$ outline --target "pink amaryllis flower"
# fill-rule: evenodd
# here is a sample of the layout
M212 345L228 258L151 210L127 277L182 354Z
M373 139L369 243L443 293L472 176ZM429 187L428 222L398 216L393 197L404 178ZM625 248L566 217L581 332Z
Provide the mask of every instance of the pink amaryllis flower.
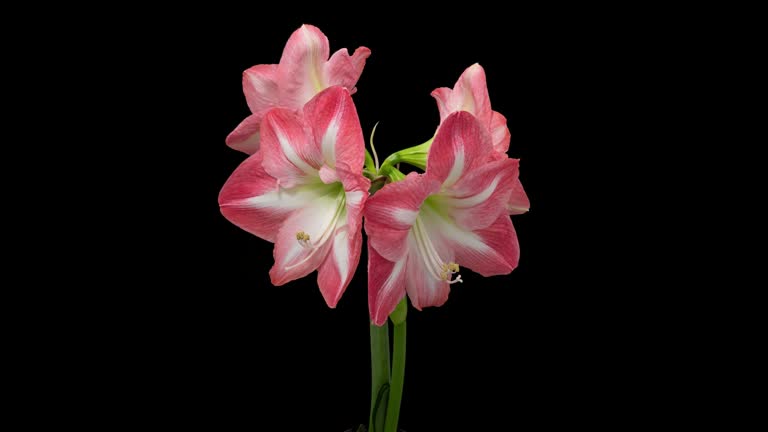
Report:
M461 111L447 116L429 149L427 169L424 174L411 173L401 181L388 184L368 200L365 211L369 258L369 311L374 323L381 326L407 292L414 307L439 306L447 300L450 284L463 281L457 273L463 265L484 276L507 274L517 266L519 255L517 236L505 208L518 175L518 160L507 158L488 162L488 154L493 151L491 136L472 114Z
M436 99L442 123L451 113L459 111L466 111L475 115L480 123L492 135L493 149L491 153L493 159L502 159L507 157L506 153L509 148L511 135L507 126L507 120L501 113L492 110L486 82L485 70L479 64L475 63L464 71L456 83L453 89L442 87L435 90L430 94ZM518 178L513 188L507 208L509 214L522 214L529 210L530 202Z
M364 140L357 113L348 90L337 85L323 91L298 111L276 108L269 111L263 121L261 149L244 161L230 177L220 192L219 201L222 214L237 226L275 244L273 255L275 261L270 273L271 282L277 286L302 277L317 269L320 290L329 307L335 307L350 281L359 262L362 240L362 209L367 198L370 181L361 175L364 159Z
M279 64L265 64L253 66L243 73L243 88L247 103L252 114L242 121L226 139L227 145L251 155L259 149L261 121L270 108L281 107L295 110L300 108L315 95L330 86L339 85L347 88L352 95L356 90L355 86L361 74L370 51L367 47L360 47L350 56L346 48L338 50L329 58L329 43L327 37L316 27L309 25L303 25L290 36L285 47Z

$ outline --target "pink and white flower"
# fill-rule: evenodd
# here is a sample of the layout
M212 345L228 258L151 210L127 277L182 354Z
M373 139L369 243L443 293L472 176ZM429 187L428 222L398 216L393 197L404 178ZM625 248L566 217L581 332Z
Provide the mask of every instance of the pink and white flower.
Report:
M518 176L518 160L508 158L490 161L487 155L493 151L491 137L486 128L471 113L460 111L446 116L430 148L426 172L422 174L411 173L401 181L388 184L369 199L365 211L365 228L368 235L369 311L375 324L382 325L407 292L412 304L417 308L442 305L448 298L450 284L463 281L457 273L462 265L484 276L507 274L518 265L519 249L516 234L505 207Z
M472 113L486 130L491 134L493 146L492 159L506 159L511 137L507 124L506 118L498 112L492 110L486 82L485 70L479 64L475 63L464 71L457 81L453 89L443 87L435 90L430 94L436 99L442 123L450 114L460 111L466 111ZM512 215L525 213L529 210L530 204L522 185L518 179L515 184L507 207L508 213Z
M347 88L352 95L356 90L355 86L361 74L370 51L367 47L360 47L350 56L346 48L339 50L329 57L329 43L327 37L316 27L309 25L303 25L291 35L285 47L279 64L265 64L253 66L243 73L243 88L247 103L252 114L242 121L226 139L227 145L251 155L259 149L261 122L270 108L279 107L295 110L299 109L314 96L328 87L338 85Z
M257 236L274 243L274 264L269 274L273 285L280 285L305 276L317 269L320 290L329 307L335 307L350 281L359 262L362 240L362 209L367 198L370 181L361 175L364 158L364 140L357 113L349 91L343 87L333 86L318 94L299 111L277 108L270 110L263 119L261 148L238 167L221 190L219 200L221 211L232 223Z

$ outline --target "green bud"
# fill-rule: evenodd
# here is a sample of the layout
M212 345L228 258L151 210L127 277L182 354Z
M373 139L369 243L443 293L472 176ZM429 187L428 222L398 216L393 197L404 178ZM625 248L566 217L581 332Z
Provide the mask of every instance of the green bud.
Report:
M390 315L390 318L395 326L403 323L406 319L407 315L407 297L404 297L398 304L395 309Z

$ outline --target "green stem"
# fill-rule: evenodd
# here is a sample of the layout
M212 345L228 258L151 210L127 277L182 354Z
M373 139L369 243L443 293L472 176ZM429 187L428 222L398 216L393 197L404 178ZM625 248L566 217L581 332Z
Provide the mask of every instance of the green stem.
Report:
M433 141L433 137L427 141L419 145L405 149L399 151L390 155L384 160L379 169L380 174L390 167L395 166L402 162L415 166L423 170L426 166L429 150Z
M369 420L369 432L384 432L385 416L387 409L387 398L379 398L383 388L384 392L389 387L390 377L389 327L387 323L380 327L372 323L370 325L371 349L372 384L371 395L371 410Z
M401 181L406 177L403 173L393 166L389 166L384 168L380 172L381 175L386 177L392 182Z
M403 388L405 367L406 347L406 321L404 320L398 324L394 324L394 336L392 366L392 372L389 396L387 407L386 428L385 432L397 432Z
M374 161L370 153L366 148L365 150L364 171L369 171L370 175L375 176L377 170L375 166Z

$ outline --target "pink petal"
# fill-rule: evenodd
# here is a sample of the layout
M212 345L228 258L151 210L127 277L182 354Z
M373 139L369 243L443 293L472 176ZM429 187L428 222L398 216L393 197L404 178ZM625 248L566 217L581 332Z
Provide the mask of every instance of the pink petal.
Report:
M335 52L324 66L325 74L329 86L338 85L342 86L348 89L351 95L356 91L355 86L363 70L366 60L370 56L371 50L365 47L360 47L350 56L346 47Z
M359 264L362 242L362 233L359 229L355 232L350 231L349 225L336 230L329 253L318 269L318 284L321 292L328 306L334 309L349 284Z
M324 164L319 171L319 176L323 183L328 184L334 183L340 181L340 180L335 170Z
M530 203L528 198L519 179L518 178L512 186L512 191L507 206L508 213L511 215L516 215L528 212L530 207Z
M507 126L507 120L503 115L495 111L493 111L491 123L491 132L494 151L498 153L505 153L508 151L511 137L511 135Z
M366 59L370 56L371 52L369 48L360 46L356 49L353 54L350 58L352 63L358 72L358 75L362 74L362 72L366 63Z
M468 173L484 164L493 150L488 132L484 130L473 115L467 112L456 112L447 117L440 127L430 149L428 156L427 173L430 177L439 181L446 187L450 187Z
M413 230L408 237L408 247L409 251L406 266L406 289L412 304L416 309L421 310L425 307L442 305L447 301L450 291L449 284L432 276L432 272L426 267L425 259L419 251ZM427 228L429 238L444 263L454 262L453 252L445 242L441 240L442 236L434 230ZM428 222L424 224L428 226Z
M245 118L226 138L226 144L233 149L238 150L250 155L256 153L260 147L260 125L262 118L262 113L257 114L253 114Z
M426 198L439 190L440 184L427 178L426 176L410 173L401 181L388 184L368 199L365 209L365 227L369 243L380 255L391 261L398 261L407 250L407 240L408 232L418 216L420 207Z
M218 200L222 214L231 222L246 231L271 242L275 241L278 230L286 218L299 205L286 199L278 193L277 181L266 173L262 166L262 152L257 152L244 161L232 174L222 188Z
M345 195L346 217L341 226L336 231L331 252L319 269L318 282L322 293L329 307L335 307L337 303L353 276L359 262L362 243L362 226L363 210L367 199L370 186L370 181L358 172L352 172L345 166L341 164L336 167L335 173L345 189Z
M441 122L449 115L453 112L449 107L449 103L452 92L452 90L446 87L442 87L434 90L431 94L436 100L438 108L440 115Z
M439 202L450 207L450 214L457 224L466 229L473 230L487 227L497 219L500 214L506 214L506 208L512 188L517 180L518 174L518 160L508 158L498 161L489 162L466 175L449 190L439 195Z
M348 90L339 86L333 86L325 90L313 98L304 108L304 116L312 128L315 143L321 150L324 162L331 168L336 166L337 161L343 161L352 171L361 171L364 161L364 139L356 109Z
M284 49L277 71L280 94L280 104L285 107L300 108L316 94L328 86L324 74L324 64L329 58L329 45L327 37L316 27L309 25L304 25L291 35Z
M502 213L494 223L487 227L469 234L453 235L452 242L456 255L456 262L461 266L466 267L484 276L500 275L510 273L518 264L520 251L517 236L511 221L508 215Z
M345 190L345 194L347 217L347 223L351 232L360 232L362 225L363 211L369 196L370 181L366 178L358 171L354 172L344 165L339 164L335 171Z
M374 323L379 326L384 325L388 317L406 294L405 281L406 267L405 269L406 255L396 262L387 260L377 253L368 242L368 299L370 316Z
M336 210L335 199L323 197L305 203L304 207L293 212L284 222L278 233L273 253L275 262L270 272L270 277L273 284L278 286L307 275L319 267L325 259L334 241L325 241L315 248L309 248L302 245L297 239L297 233L304 232L310 236L311 241L319 240L333 219Z
M246 70L243 74L243 89L247 103L252 113L261 113L265 112L270 108L276 106L278 102L277 65L271 64L257 65Z
M455 84L450 100L449 107L452 111L467 111L475 115L484 127L490 129L492 113L484 69L479 64L475 63L464 71Z
M286 188L291 188L295 186L317 178L318 172L323 162L322 155L301 115L282 108L274 108L268 112L262 123L262 147L264 154L264 166L266 171L280 181L280 185Z

